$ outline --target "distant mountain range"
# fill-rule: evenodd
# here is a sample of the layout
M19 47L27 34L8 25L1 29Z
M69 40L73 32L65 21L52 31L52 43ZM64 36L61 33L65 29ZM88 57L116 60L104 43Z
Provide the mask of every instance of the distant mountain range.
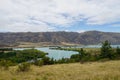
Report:
M59 32L33 32L35 33L31 32L22 32L14 33L10 32L4 33L0 33L0 46L7 45L7 46L12 45L17 46L24 43L43 43L39 45L43 45L46 44L49 45L70 45L77 44L82 45L80 44L84 45L97 44L99 44L104 41L107 40L111 42L111 44L120 44L120 33L107 32L93 31L88 31L83 33L71 32L66 32L63 31Z

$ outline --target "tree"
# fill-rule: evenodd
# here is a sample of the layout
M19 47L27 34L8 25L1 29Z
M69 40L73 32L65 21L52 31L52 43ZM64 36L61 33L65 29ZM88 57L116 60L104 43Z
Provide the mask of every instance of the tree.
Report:
M79 53L79 59L81 60L85 55L85 51L83 49L82 47Z
M79 59L81 63L84 63L85 59L87 55L85 51L84 52L83 48L81 48L79 54Z
M107 58L112 59L114 57L113 53L112 48L109 42L106 40L106 41L102 43L101 51L101 55L100 53L101 58Z
M120 48L118 46L116 49L115 55L116 53L116 58L119 59L120 59Z
M118 47L117 46L116 52L119 56L120 54L120 48Z

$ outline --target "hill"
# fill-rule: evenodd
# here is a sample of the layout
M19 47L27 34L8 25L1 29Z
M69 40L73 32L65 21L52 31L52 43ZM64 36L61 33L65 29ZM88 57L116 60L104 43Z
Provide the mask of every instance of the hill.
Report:
M6 33L0 33L0 46L5 46L9 45L7 46L13 45L11 46L26 45L40 45L38 46L43 45L74 45L78 44L81 45L79 44L85 45L94 44L98 44L106 40L108 40L113 44L120 44L120 33L105 32L95 31L88 31L83 33L71 32L66 32L62 31L60 32L35 32L37 33L33 32L35 33L31 32L20 32L14 33L10 32Z
M94 62L82 64L78 63L64 64L51 65L39 67L35 66L32 66L30 71L28 72L16 72L17 67L16 66L12 67L8 70L4 71L6 70L1 70L0 75L0 80L120 80L120 61L109 61L107 62Z

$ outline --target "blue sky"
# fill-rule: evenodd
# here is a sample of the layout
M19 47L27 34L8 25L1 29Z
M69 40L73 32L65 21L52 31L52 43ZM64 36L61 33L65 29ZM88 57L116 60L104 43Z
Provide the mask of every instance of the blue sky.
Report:
M67 31L82 32L91 30L95 30L107 32L120 32L120 0L2 0L0 3L0 32L37 32L56 31Z
M120 24L120 23L115 24L117 23L112 24L108 24L98 25L88 25L83 22L78 22L73 25L68 26L70 27L60 27L59 26L58 31L67 31L80 32L91 31L96 30L97 31L110 32L120 32L120 25L117 24Z

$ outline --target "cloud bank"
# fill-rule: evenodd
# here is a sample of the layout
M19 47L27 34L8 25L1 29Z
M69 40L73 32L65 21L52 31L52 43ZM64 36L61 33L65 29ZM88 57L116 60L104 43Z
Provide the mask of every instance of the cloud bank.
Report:
M19 32L34 31L32 32L47 31L53 31L57 30L58 27L69 27L70 25L74 25L75 23L79 21L80 22L84 21L86 25L100 25L109 24L113 23L120 22L120 0L0 0L0 31L4 31Z

